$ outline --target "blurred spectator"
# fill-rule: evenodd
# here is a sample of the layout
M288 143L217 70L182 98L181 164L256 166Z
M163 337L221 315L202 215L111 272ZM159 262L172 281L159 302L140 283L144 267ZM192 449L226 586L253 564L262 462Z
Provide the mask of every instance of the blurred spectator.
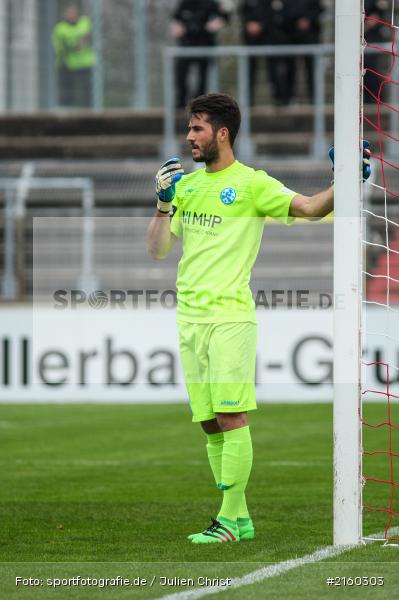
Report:
M171 26L173 36L181 46L214 46L217 42L217 34L225 25L228 19L228 15L216 0L181 0L173 14ZM182 57L177 59L176 66L177 106L184 107L190 97L195 97L206 92L208 71L211 60L206 57ZM198 70L197 82L194 89L189 88L189 78L192 66L196 66Z
M268 30L268 24L271 16L270 3L259 0L244 0L240 6L241 20L243 27L243 40L246 45L264 45L270 43L270 35L267 34ZM253 56L249 58L249 90L250 104L254 105L255 89L259 64L260 58Z
M375 103L376 101L373 95L378 99L380 85L383 81L383 79L371 71L381 72L381 52L377 53L371 53L365 52L364 59L364 67L365 71L364 78L364 85L365 89L364 98L364 103ZM385 42L390 41L390 29L380 23L365 19L364 32L367 43L371 45L378 45ZM389 8L389 4L387 0L364 0L364 7L366 16L379 20L387 20L387 11ZM388 33L389 39L385 38ZM382 93L379 98L382 99Z
M286 43L297 44L318 44L320 40L321 27L320 26L320 19L323 9L321 0L289 0L283 3L286 5L285 30L289 41ZM314 60L312 56L305 56L304 59L307 83L308 99L312 104L314 95ZM292 59L294 63L292 70L292 77L288 78L291 86L288 96L288 102L292 99L295 83L297 68L297 59Z
M246 44L311 44L318 43L320 39L320 17L322 10L321 0L244 0L241 5L242 18L244 26L244 40ZM295 57L276 57L267 58L268 71L271 83L274 102L279 105L288 105L293 99L296 76L296 65L297 61ZM305 58L305 66L309 99L313 98L314 79L313 72L313 60L310 56ZM252 59L250 66L250 83L251 95L253 99L258 60Z
M87 107L92 106L92 73L96 60L96 56L91 44L92 22L88 16L81 15L77 6L73 4L68 6L62 19L55 26L53 32L53 44L56 55L58 70L59 92L59 101L62 106L75 107Z

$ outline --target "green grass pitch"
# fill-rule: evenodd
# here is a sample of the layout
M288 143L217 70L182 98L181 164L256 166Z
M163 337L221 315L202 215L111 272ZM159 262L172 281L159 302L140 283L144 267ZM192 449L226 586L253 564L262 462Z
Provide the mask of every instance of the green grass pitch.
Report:
M59 587L56 591L47 585L47 578L90 577L152 577L232 577L244 575L268 564L303 556L332 543L332 407L328 405L260 405L259 410L250 415L254 447L254 467L247 495L257 534L255 542L206 546L192 545L186 539L187 534L202 529L218 511L221 496L214 484L205 453L205 437L199 426L191 423L188 409L183 405L0 405L1 482L0 487L0 599L24 598L31 600L54 597L83 599L154 598L191 589L186 587L153 585L124 587ZM339 593L344 587L326 587L326 576L384 576L384 587L345 587L346 594L352 597L394 599L399 581L399 548L386 548L373 544L343 554L330 561L304 566L256 584L216 594L217 598L269 598L302 599L331 597ZM385 523L385 515L371 514L365 524L369 531L380 531ZM15 585L15 576L35 577L45 583L34 586ZM368 418L379 418L380 407L369 406Z

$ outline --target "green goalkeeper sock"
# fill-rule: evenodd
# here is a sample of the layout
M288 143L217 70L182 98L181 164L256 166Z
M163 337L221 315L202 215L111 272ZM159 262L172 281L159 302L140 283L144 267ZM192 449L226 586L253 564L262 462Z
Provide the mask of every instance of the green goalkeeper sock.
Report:
M208 434L207 437L207 445L206 445L208 457L212 472L214 476L217 485L221 481L222 461L222 454L223 450L224 438L223 433L216 433L214 434Z
M224 432L224 439L222 459L222 472L221 481L217 486L224 491L222 504L218 517L236 521L239 516L244 518L249 514L246 508L245 491L251 470L253 454L252 449L252 442L249 427L247 426L237 429Z
M238 520L247 521L249 521L249 511L248 511L246 499L245 492L243 492L241 497L237 515L238 515Z

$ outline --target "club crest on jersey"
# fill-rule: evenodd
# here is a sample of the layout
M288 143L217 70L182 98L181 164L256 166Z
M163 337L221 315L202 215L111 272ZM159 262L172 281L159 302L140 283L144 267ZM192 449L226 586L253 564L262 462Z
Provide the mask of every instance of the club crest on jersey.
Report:
M220 194L220 199L224 204L229 205L233 203L236 198L236 191L232 188L228 187L223 189Z

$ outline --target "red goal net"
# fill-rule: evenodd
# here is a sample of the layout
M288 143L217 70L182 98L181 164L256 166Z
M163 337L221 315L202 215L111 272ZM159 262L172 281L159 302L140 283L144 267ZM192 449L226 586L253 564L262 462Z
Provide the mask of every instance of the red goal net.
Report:
M370 140L373 169L372 179L364 185L363 212L363 316L362 333L363 344L362 395L363 481L363 529L365 538L372 537L391 543L399 541L399 309L399 43L399 2L393 0L389 11L383 12L384 3L375 2L375 11L364 17L363 109L362 114L363 137ZM382 535L372 536L377 530Z

